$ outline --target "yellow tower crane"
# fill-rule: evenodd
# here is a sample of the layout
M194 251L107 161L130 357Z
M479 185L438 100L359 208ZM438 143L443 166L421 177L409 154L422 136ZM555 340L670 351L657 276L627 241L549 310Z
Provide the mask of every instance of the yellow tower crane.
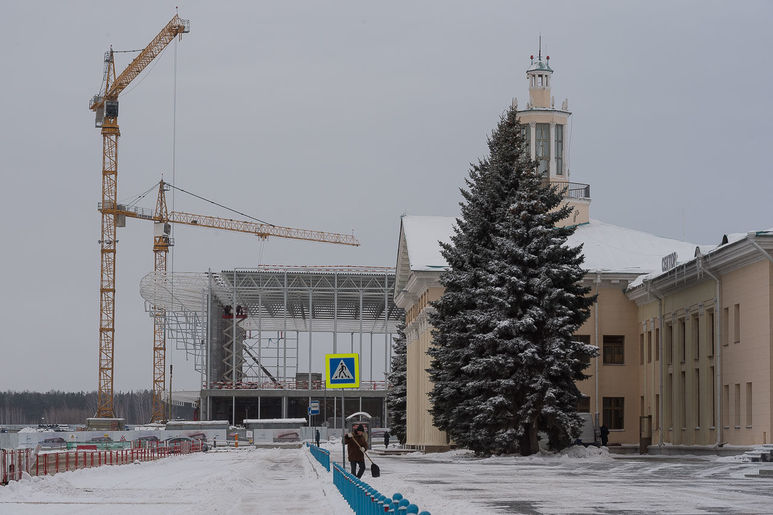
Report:
M351 245L360 245L353 236L315 231L177 212L167 213L165 197L165 182L160 184L158 202L153 216L147 216L118 205L117 187L118 167L118 141L120 134L118 123L118 96L169 44L174 38L190 31L190 23L176 14L156 36L117 77L115 70L114 53L112 48L105 54L103 83L100 92L91 99L90 108L96 115L95 126L101 129L103 144L102 175L102 199L98 206L101 213L99 323L99 359L98 394L96 418L114 418L113 398L115 297L116 293L115 282L117 249L116 228L124 226L126 217L151 219L157 222L154 240L154 270L166 272L166 258L171 241L169 223L177 223L247 233L263 238L270 236ZM164 419L161 398L165 381L165 350L164 311L154 306L153 421Z
M245 233L265 240L268 236L345 245L359 246L359 241L352 235L342 234L280 226L261 222L238 220L174 211L168 212L165 192L174 186L160 180L155 210L152 215L147 211L137 208L118 204L113 212L121 219L132 218L154 221L154 238L153 242L154 262L154 272L166 273L167 269L167 258L169 247L173 245L170 223ZM153 305L151 309L154 327L153 360L152 422L162 422L165 418L164 414L163 395L165 389L166 349L165 308Z
M118 142L120 134L118 123L118 96L165 48L177 36L189 32L189 21L182 19L176 14L155 37L116 78L114 55L112 48L105 54L105 64L102 90L91 99L90 109L96 113L95 127L100 127L103 141L101 218L100 259L99 373L98 382L97 418L114 418L113 396L115 295L117 204Z

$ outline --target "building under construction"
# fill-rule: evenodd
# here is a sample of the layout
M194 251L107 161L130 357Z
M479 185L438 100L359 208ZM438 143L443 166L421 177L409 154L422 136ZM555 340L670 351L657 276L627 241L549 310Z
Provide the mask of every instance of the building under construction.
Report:
M238 425L245 419L306 417L311 400L319 401L321 413L312 422L318 425L326 422L331 427L339 427L342 409L345 415L363 411L373 416L373 427L386 426L386 380L391 361L393 335L404 314L393 302L395 273L393 268L348 266L324 267L263 266L258 268L199 273L177 273L153 272L141 280L141 294L149 311L165 311L166 340L188 353L201 377L200 415L203 420L226 420ZM324 378L324 354L345 352L359 353L360 388L345 390L342 407L342 389L326 390Z

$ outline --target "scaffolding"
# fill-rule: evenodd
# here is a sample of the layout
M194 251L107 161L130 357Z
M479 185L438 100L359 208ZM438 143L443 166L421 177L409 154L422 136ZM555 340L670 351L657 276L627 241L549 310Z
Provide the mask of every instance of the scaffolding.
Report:
M202 380L202 418L213 416L212 401L222 404L223 397L231 397L231 421L237 421L237 399L257 398L258 418L261 418L260 397L281 397L281 417L298 415L288 403L288 398L327 396L322 378L322 354L353 351L360 355L361 384L359 408L363 401L363 395L383 399L391 361L392 337L404 314L393 302L395 274L393 268L352 266L317 267L267 265L256 268L200 273L150 273L142 279L140 291L149 309L154 305L166 311L166 338L190 356ZM383 344L383 361L374 354ZM378 415L386 416L386 407L382 406Z

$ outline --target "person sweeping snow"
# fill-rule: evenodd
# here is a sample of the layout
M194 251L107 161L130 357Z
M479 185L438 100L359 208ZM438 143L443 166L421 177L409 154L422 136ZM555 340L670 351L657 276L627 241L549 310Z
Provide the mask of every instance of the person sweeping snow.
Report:
M345 436L344 441L347 447L348 460L351 465L351 473L360 479L365 471L365 457L364 453L368 448L367 440L364 434L364 427L361 423L353 428L353 434L348 432Z

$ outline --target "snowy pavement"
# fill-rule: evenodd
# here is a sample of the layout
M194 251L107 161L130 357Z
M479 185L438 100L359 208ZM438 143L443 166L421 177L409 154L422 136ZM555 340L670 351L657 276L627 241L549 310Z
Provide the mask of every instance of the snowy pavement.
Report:
M745 478L744 474L755 473L767 464L742 463L737 457L656 456L612 456L594 449L574 448L568 455L554 456L476 458L464 450L426 455L415 453L399 456L372 456L381 467L381 478L372 478L368 470L363 479L387 496L399 491L412 502L436 515L447 514L539 513L628 513L655 512L682 513L773 513L773 480ZM169 458L147 463L79 470L40 478L28 478L0 488L0 513L71 514L109 513L114 514L202 514L206 513L249 514L351 513L332 483L331 475L311 457L306 449L234 449ZM341 460L341 447L329 444L333 460Z
M203 453L166 458L156 461L117 466L106 466L57 474L53 476L28 478L0 488L0 513L19 514L208 514L219 513L228 514L351 513L330 480L322 474L311 463L312 458L305 449L246 449Z
M762 464L743 463L736 457L658 456L611 456L594 448L587 451L575 448L569 455L553 456L477 458L465 451L423 455L381 456L376 459L381 468L382 477L368 481L384 493L400 492L413 502L435 514L474 513L653 513L773 513L773 480L746 478L744 474L757 472Z

